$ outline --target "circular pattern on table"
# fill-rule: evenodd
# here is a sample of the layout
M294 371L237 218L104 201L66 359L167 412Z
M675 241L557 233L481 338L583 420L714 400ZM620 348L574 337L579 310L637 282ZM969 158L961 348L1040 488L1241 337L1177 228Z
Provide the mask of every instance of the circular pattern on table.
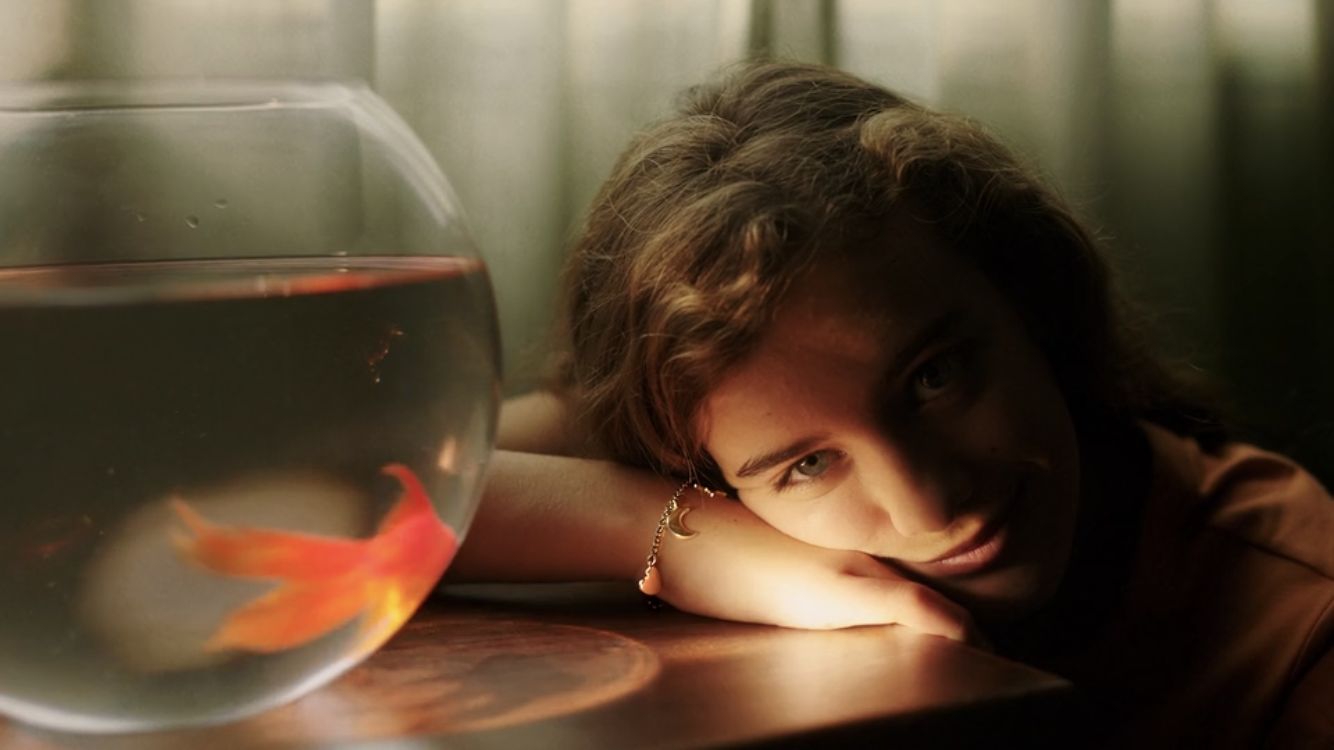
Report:
M441 615L411 621L388 645L336 681L299 700L245 720L220 727L98 737L95 745L106 750L166 750L182 747L209 750L239 746L311 746L498 729L589 710L638 690L657 676L661 662L651 649L636 640L600 629L530 620ZM0 746L51 750L60 747L73 736L20 728L0 719Z
M333 739L341 741L495 729L586 710L633 692L655 678L661 666L651 649L632 639L599 629L526 620L491 621L483 633L473 621L468 631L450 633L450 618L443 617L422 628L411 626L383 650L333 684L297 702L251 720L263 738L299 738L305 742Z

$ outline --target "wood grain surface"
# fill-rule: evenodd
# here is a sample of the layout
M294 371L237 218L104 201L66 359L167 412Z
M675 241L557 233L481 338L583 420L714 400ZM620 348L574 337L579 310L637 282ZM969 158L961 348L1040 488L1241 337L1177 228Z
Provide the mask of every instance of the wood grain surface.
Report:
M631 747L662 748L779 744L796 745L843 741L951 747L1000 742L1043 744L1061 740L1076 729L1077 703L1068 682L981 651L892 626L828 631L802 631L709 620L667 610L649 612L629 585L561 584L453 587L427 604L385 648L335 682L293 703L243 721L212 728L129 735L83 736L29 729L0 721L0 747L5 750L211 748L372 746L413 739L412 747Z

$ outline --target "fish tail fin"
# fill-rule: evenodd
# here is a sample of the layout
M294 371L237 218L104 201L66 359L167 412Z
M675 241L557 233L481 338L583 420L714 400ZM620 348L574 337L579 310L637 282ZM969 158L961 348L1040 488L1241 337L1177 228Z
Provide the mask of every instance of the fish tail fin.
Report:
M435 511L424 488L416 474L408 467L399 463L392 463L382 467L381 472L397 479L403 489L402 495L382 520L378 528L378 533L383 533L425 513L435 517Z
M367 607L369 594L363 581L347 580L311 585L298 583L282 585L237 610L226 619L205 645L208 650L241 650L259 653L271 653L298 647L316 640L350 621Z

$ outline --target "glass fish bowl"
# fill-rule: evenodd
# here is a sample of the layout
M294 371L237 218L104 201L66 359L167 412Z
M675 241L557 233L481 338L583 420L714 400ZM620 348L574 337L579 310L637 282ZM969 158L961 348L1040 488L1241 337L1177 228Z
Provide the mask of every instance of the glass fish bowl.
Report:
M356 664L389 638L431 591L450 563L473 515L493 438L498 404L499 347L491 285L446 180L408 127L370 90L345 85L78 83L0 87L0 423L0 713L24 723L67 731L114 732L220 722L257 712L313 690Z

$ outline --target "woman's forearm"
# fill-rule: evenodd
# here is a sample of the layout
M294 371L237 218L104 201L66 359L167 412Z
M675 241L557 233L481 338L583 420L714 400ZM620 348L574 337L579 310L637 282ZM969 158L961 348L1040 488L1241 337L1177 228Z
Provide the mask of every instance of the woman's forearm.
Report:
M657 519L674 487L661 477L606 461L500 450L493 455L484 493L476 515L447 577L451 581L538 581L635 580L641 573Z
M781 534L734 500L693 499L690 527L698 537L681 541L665 534L659 560L663 599L685 611L721 618L802 627L824 628L879 623L898 623L961 641L976 638L968 613L936 592L897 576L890 568L862 553L816 548ZM500 450L494 456L485 492L475 519L446 579L451 582L635 580L641 575L659 518L675 487L668 480L610 462Z
M539 394L506 403L500 433L476 516L446 577L449 582L637 580L642 574L660 517L677 485L665 478L610 461L572 456L588 444L569 429L568 409L555 397ZM863 553L813 547L774 530L737 501L691 497L690 527L698 538L680 540L664 535L658 567L663 587L659 597L683 610L713 617L793 626L822 628L879 623L898 623L961 641L976 637L968 612L936 592L900 577L891 568Z

